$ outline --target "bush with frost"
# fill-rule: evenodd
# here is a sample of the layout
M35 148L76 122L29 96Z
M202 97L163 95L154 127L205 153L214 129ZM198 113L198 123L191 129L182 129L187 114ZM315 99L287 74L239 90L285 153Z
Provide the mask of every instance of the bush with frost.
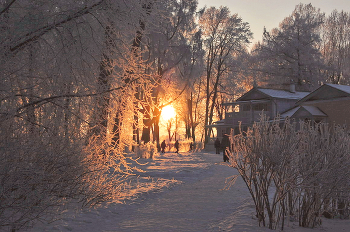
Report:
M256 210L256 216L260 225L275 229L279 227L283 229L288 220L297 220L302 227L314 227L321 223L320 216L325 213L337 215L347 216L350 190L349 186L350 176L350 137L346 129L338 126L330 127L325 123L302 122L298 123L287 120L283 122L277 119L272 122L263 117L260 122L256 122L248 131L231 137L232 151L230 155L231 166L238 170L239 174L245 182L254 202Z

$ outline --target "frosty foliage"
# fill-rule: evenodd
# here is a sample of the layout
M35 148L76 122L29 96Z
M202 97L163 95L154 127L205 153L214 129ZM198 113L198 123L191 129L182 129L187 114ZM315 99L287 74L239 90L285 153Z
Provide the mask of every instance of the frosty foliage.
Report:
M291 80L298 85L298 89L303 90L313 90L322 83L327 82L338 84L349 84L348 70L349 56L349 22L349 13L344 11L339 12L335 10L327 16L321 10L314 7L310 4L298 4L290 16L286 17L279 25L280 26L269 31L265 30L262 36L262 41L254 45L252 49L250 60L251 67L249 69L255 74L255 79L280 88L284 84L289 84Z
M350 16L349 12L345 12L343 11L339 12L335 10L331 14L325 21L321 28L321 35L322 41L320 44L320 49L326 63L328 67L326 71L328 81L334 84L349 84L350 76L349 77L350 69L349 71L350 51Z
M324 14L310 4L298 4L295 8L291 15L283 20L280 24L278 28L274 28L271 32L264 30L262 43L257 45L253 52L253 59L256 64L254 68L259 76L269 79L270 83L276 83L280 85L293 81L298 84L300 89L309 90L316 87L320 82L326 80L321 70L325 68L321 53L317 45L321 40L319 31L324 19Z
M142 144L136 148L135 152L136 158L140 158L151 159L154 157L157 152L157 144L155 143L145 143L147 144Z
M146 125L142 130L142 135L141 139L146 143L152 140L156 141L159 149L159 121L162 108L176 100L184 91L194 77L194 72L198 72L193 61L194 53L201 49L195 49L194 41L196 33L196 25L194 19L197 1L191 0L182 1L172 0L158 1L154 2L152 11L145 31L141 46L143 58L148 68L144 70L150 77L149 82L146 84L149 88L149 95L141 99L141 104L143 116L143 125ZM151 134L151 128L153 129Z
M205 126L212 124L214 118L215 107L219 101L218 99L221 88L222 79L231 72L235 62L235 58L244 51L249 42L249 40L252 36L248 23L243 21L237 14L232 14L227 7L221 7L218 9L214 7L209 8L204 10L199 19L199 26L203 34L203 45L207 51L205 57L204 79L203 83L205 90L205 96L206 100L204 124ZM210 135L210 131L206 126L205 130L205 143L207 143Z
M89 207L107 200L115 200L119 197L126 177L133 171L123 154L126 144L130 144L130 134L121 132L131 129L130 117L134 112L135 89L144 83L135 81L141 78L140 70L143 64L135 55L138 51L131 49L140 20L147 15L143 1L115 1L103 0L73 1L38 1L16 0L0 2L0 152L1 161L0 168L0 229L16 231L29 226L38 221L53 221L70 202L79 202L81 207Z
M70 202L79 202L82 207L91 207L105 201L118 202L128 192L138 191L128 185L129 176L137 169L127 160L127 153L133 150L138 158L153 158L159 148L160 130L159 121L162 108L175 102L180 126L184 121L187 140L183 141L183 149L199 149L209 133L204 127L223 115L222 102L237 95L235 91L249 87L252 73L245 74L237 67L247 65L249 58L246 48L252 35L248 24L236 14L231 14L227 7L203 9L197 13L197 0L162 0L158 1L138 0L123 1L107 0L55 0L1 0L0 5L0 158L0 229L16 231L30 226L38 221L53 221ZM298 133L294 133L293 124L287 124L282 128L262 122L244 137L235 137L236 167L241 167L242 175L246 175L256 199L258 216L264 224L267 210L273 228L284 219L282 212L293 212L305 227L315 223L313 213L322 209L333 214L335 204L347 204L346 178L342 176L347 169L337 168L332 162L332 155L339 155L340 149L347 153L346 137L340 139L343 129L327 134L324 125L316 126L328 136L325 143L317 145L319 150L313 149L310 143L314 137L317 144L319 133L311 133L314 127L303 125ZM325 73L333 83L347 78L348 38L332 38L332 25L348 25L347 14L333 14L323 29L324 42L321 47L318 31L324 15L310 5L301 5L273 32L265 34L265 39L258 52L264 63L257 62L253 66L263 71L272 70L268 75L274 82L276 76L308 84L320 81L324 73L320 72L320 55L316 45L320 47L331 68ZM311 166L323 171L310 172L310 168L298 167L302 156L306 166L311 155L321 160ZM272 189L277 189L275 200L270 204L263 196ZM326 193L326 188L319 187L329 183L340 183ZM336 158L346 164L346 156ZM259 133L268 133L269 137L259 136ZM257 170L248 175L244 170ZM322 189L313 195L315 187ZM338 52L333 57L331 50ZM332 152L327 153L322 150L327 149ZM156 182L148 185L158 186ZM313 196L322 201L315 201Z
M350 149L350 137L346 129L339 126L330 127L325 123L315 124L311 122L302 122L298 123L289 121L282 122L278 119L272 122L263 117L261 121L254 124L246 133L244 132L231 138L232 148L230 155L230 161L233 168L237 169L245 182L255 203L256 215L260 225L267 226L271 229L284 228L289 221L298 221L301 227L315 227L321 223L320 215L349 217L349 209L350 191L349 187Z

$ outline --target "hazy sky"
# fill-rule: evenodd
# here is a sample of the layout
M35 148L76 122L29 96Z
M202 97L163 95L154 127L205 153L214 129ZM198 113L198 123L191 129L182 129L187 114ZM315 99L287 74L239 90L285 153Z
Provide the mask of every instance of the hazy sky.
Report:
M232 14L233 13L237 13L244 21L249 23L254 37L253 42L261 41L264 25L269 32L273 28L278 27L279 23L286 17L290 15L295 8L296 5L300 3L307 4L311 3L315 7L320 9L328 15L335 9L339 11L343 10L350 13L350 0L311 0L307 1L299 0L197 0L201 9L204 5L217 7L222 6L228 6Z

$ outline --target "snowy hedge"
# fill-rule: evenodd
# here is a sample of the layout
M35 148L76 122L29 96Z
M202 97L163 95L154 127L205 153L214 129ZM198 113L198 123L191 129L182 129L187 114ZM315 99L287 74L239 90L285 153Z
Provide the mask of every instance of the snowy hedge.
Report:
M264 119L255 124L245 132L231 137L230 162L239 172L250 192L256 207L256 216L260 225L275 229L279 227L283 229L287 221L297 221L301 227L314 227L321 223L321 215L329 217L349 217L348 209L350 192L350 137L346 129L339 126L330 127L325 123L316 124L312 122L303 122L299 123L288 121L281 123L278 119L271 123Z

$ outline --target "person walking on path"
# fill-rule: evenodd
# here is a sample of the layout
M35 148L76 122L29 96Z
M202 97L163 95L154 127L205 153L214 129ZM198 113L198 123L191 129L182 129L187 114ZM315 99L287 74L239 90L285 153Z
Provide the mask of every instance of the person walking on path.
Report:
M214 146L216 150L216 154L220 154L220 150L221 144L219 138L216 138L215 143L214 141Z
M165 153L166 144L164 139L163 142L161 144L161 153Z
M230 142L229 138L227 134L226 133L223 137L221 144L223 151L223 161L226 162L226 161L229 162L228 154L226 154L230 151L229 147L230 149Z
M177 139L175 143L176 153L180 152L179 151L179 143Z

